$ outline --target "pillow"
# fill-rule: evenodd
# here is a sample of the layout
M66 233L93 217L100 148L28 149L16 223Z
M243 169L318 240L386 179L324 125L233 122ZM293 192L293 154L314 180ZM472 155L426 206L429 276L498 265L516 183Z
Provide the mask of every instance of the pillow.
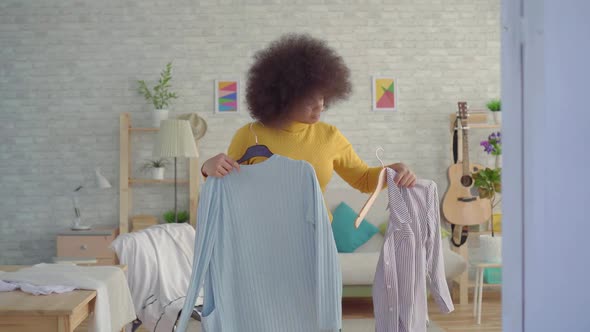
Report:
M453 280L464 272L467 268L467 262L465 258L459 254L453 251L450 246L450 239L443 239L442 242L442 250L444 265L445 276L447 280Z
M333 213L332 228L338 252L343 253L352 253L359 247L365 243L380 230L377 227L365 220L362 221L358 229L354 227L354 222L358 214L349 206L346 203L342 202L336 208Z

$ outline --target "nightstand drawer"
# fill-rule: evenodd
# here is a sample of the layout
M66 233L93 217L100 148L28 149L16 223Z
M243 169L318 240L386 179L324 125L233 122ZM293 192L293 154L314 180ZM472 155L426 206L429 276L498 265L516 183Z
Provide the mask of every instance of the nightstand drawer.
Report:
M109 247L110 243L114 240L114 236L57 236L57 256L78 257L114 258L115 254Z

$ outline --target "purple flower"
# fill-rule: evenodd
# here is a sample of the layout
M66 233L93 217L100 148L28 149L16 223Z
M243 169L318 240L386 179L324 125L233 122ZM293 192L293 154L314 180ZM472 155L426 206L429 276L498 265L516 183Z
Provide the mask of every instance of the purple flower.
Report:
M487 141L483 141L479 143L481 144L480 145L484 147L484 151L489 154L493 152L494 150L494 146Z
M501 154L501 133L499 132L492 132L488 137L488 139L480 142L480 146L484 147L484 151L488 154L499 155Z
M493 132L493 133L489 135L488 140L500 140L501 134L500 132Z

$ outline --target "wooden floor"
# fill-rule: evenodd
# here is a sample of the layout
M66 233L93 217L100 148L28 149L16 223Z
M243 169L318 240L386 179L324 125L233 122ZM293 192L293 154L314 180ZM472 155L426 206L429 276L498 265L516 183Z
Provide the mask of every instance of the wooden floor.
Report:
M491 291L484 291L483 295L482 316L482 320L481 325L477 325L473 316L473 304L465 305L455 305L455 311L446 315L439 313L434 302L429 302L429 317L447 332L469 332L473 331L498 332L502 332L501 315L501 297L499 292ZM373 318L373 309L371 299L364 299L357 300L345 299L343 302L343 318L347 319L358 318ZM79 332L88 331L86 320L74 331ZM143 332L148 331L140 328L138 331Z
M465 305L455 305L455 311L449 314L443 314L439 313L435 303L429 301L429 317L447 332L464 332L473 331L502 332L501 315L501 297L499 292L495 291L484 291L483 295L482 314L482 318L481 325L477 325L473 316L473 304ZM373 308L370 299L364 300L359 300L345 299L343 305L343 318L373 318Z
M437 312L435 303L429 303L429 314L431 319L448 332L486 331L487 332L498 332L502 331L502 308L500 292L494 291L488 291L484 290L483 295L482 310L481 325L477 325L473 316L473 307L472 298L471 296L469 305L455 305L455 311L447 315L444 315Z

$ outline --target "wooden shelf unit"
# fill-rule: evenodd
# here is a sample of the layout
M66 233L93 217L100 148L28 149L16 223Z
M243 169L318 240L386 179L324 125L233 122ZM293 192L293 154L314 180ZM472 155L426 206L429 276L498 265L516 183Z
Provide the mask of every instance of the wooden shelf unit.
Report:
M148 128L132 127L129 113L120 113L120 179L119 183L120 199L119 234L123 234L129 232L130 216L132 209L132 187L135 185L149 185L174 184L174 179L168 179L160 180L136 178L131 178L132 167L131 133L157 133L160 128ZM196 226L196 216L199 192L199 179L200 173L198 167L198 158L190 158L189 163L189 179L177 179L177 184L184 185L189 184L189 220L192 226Z
M474 129L496 129L500 130L501 128L501 124L490 123L482 122L470 122L468 118L468 122L469 128ZM450 114L449 115L450 127L451 131L453 131L455 126L455 120L457 115L454 113Z
M468 273L469 268L453 280L459 285L459 304L468 304L468 289L475 287L475 283L470 281L468 277ZM502 126L499 124L483 122L470 122L468 117L468 125L470 129L496 129L500 131ZM469 258L468 244L467 243L458 248L451 245L453 251L459 254L468 262ZM453 132L455 125L456 113L451 113L449 116L449 124L450 132ZM458 160L462 160L462 131L459 130ZM473 231L469 230L469 236L478 236L484 234L491 234L491 231ZM494 284L485 284L485 286L497 286ZM495 234L501 236L501 232L495 232ZM452 147L452 141L451 144L451 155L453 154Z
M131 178L129 179L129 183L130 185L137 184L174 184L174 179L164 179L160 180L154 179L149 179ZM185 185L189 183L189 180L183 179L178 179L177 178L176 183L180 185Z
M155 132L159 131L159 128L145 128L138 127L134 128L129 128L129 131L134 132Z

